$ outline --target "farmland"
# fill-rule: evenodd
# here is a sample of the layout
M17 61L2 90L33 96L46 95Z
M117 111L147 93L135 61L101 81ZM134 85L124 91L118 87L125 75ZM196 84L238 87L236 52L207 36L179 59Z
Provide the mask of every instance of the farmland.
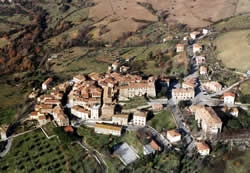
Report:
M47 139L40 129L29 133L30 134L17 137L14 141L11 149L9 153L5 157L0 160L1 166L0 165L1 173L14 172L35 172L39 173L50 172L69 172L67 171L75 172L79 172L80 169L84 172L94 171L97 172L101 172L101 171L94 159L84 150L78 144L74 144L65 146L60 143L57 138Z
M157 11L167 11L167 16L166 21L171 24L184 23L193 28L198 27L203 27L211 24L222 19L230 17L236 15L249 12L249 8L248 8L249 1L245 0L228 0L201 1L181 0L177 1L167 0L160 0L156 1L150 0L143 0L137 1L142 4L145 3L146 8L132 0L124 1L118 1L112 0L107 3L103 0L93 0L97 5L90 8L89 16L99 23L94 24L97 26L105 25L108 29L106 33L102 35L96 35L96 37L106 40L115 40L122 36L123 33L134 32L143 26L147 25L147 22L138 22L132 19L137 19L140 21L149 21L156 22L159 15Z
M250 55L249 50L250 46L249 44L248 35L250 34L250 30L243 30L241 31L237 31L225 33L219 36L216 41L218 59L222 60L222 61L227 67L231 68L235 68L239 70L244 72L250 69L250 64L249 57ZM237 46L235 45L237 42Z

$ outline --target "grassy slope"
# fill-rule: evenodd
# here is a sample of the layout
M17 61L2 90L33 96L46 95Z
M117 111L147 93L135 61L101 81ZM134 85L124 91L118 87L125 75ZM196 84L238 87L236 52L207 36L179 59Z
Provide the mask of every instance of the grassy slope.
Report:
M14 115L15 115L16 111L16 106L23 103L24 98L23 95L25 93L20 92L20 88L6 84L0 84L0 97L1 101L0 110L0 124L7 123L11 122Z
M241 92L245 95L250 94L250 80L247 81L242 84L241 83L240 89L241 87Z
M223 34L218 37L216 41L218 56L227 67L234 68L238 69L242 71L246 71L250 69L250 65L249 56L250 56L249 49L250 48L249 41L246 37L250 34L250 30L241 30L243 31L238 31L230 32ZM234 44L237 43L237 46Z
M164 128L168 130L168 129L172 129L177 127L176 126L173 118L172 117L171 112L170 112L166 110L165 112L165 110L161 112L160 113L155 115L153 119L148 122L149 126L150 125L157 130L160 131Z

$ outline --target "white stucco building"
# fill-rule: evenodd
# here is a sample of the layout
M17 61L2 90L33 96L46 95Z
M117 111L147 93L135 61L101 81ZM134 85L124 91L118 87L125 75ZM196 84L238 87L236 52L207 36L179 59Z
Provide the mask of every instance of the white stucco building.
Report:
M146 124L147 116L147 112L142 112L138 111L134 113L133 118L133 123L134 125L145 126Z
M224 104L226 104L233 105L235 100L235 94L231 92L225 92L224 95Z
M176 143L180 141L181 139L181 134L175 130L170 130L168 131L167 132L167 139L172 143Z

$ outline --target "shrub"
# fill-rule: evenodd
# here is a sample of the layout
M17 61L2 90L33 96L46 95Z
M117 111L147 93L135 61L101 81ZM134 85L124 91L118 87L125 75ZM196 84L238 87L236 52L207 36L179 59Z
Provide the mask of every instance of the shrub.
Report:
M65 5L62 5L59 9L60 11L64 13L65 12L70 8L70 6L63 4Z
M59 138L63 144L68 144L72 142L73 141L75 141L79 139L78 136L74 135L73 133L69 133L65 132L63 128L59 127L57 127L53 129L54 132Z
M245 104L250 103L250 95L241 95L240 98L240 102Z
M240 122L238 121L240 120L234 119L230 120L229 120L227 124L228 127L234 129L238 129L242 128L242 126Z

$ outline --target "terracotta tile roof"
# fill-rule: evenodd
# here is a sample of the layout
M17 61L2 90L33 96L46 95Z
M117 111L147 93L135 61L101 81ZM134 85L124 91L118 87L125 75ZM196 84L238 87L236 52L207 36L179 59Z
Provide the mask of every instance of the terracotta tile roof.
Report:
M227 96L234 97L235 99L235 94L231 92L225 92L224 95L224 97L229 97Z
M219 83L215 81L210 81L212 82L206 82L202 83L202 85L208 88L213 87L218 88L216 89L221 89L222 87L223 86Z
M92 97L101 97L102 95L102 93L100 92L93 92L92 95Z
M150 143L150 145L153 149L157 151L160 150L160 147L153 139Z
M198 44L193 44L193 47L196 48L200 48L201 50L202 46Z
M121 89L131 89L146 88L154 88L155 86L147 82L141 82L139 83L130 83L129 85L125 85L118 87Z
M46 120L46 117L43 115L42 115L37 118L40 120Z
M104 81L107 83L114 85L116 84L116 81L114 79L110 78L106 78Z
M154 104L152 105L153 109L162 109L163 108L163 104Z
M189 108L190 111L195 113L197 109L200 109L204 106L202 105L191 105Z
M54 99L54 96L50 95L42 95L39 97L41 100L46 99Z
M168 134L173 137L181 136L182 135L175 130L170 130L166 132L168 133Z
M176 47L180 48L184 48L184 44L177 44Z
M134 116L145 117L146 119L147 115L147 112L137 111L134 113Z
M106 124L96 123L95 128L100 128L112 130L119 131L121 131L122 128L119 126L110 125Z
M107 82L103 81L100 81L98 84L103 88L108 86Z
M207 72L207 67L205 66L201 66L200 69L200 71L205 72Z
M88 77L92 79L93 80L99 81L99 80L103 79L103 76L98 73L94 72L89 74L88 73Z
M127 114L115 114L111 116L114 117L121 118L128 119L129 115Z
M80 74L74 77L74 79L76 79L80 81L85 81L86 79L86 77L84 75Z
M47 80L43 82L43 85L47 85L52 82L53 79L52 78L48 78Z
M116 61L111 65L114 66L119 66L120 64L120 63Z
M55 117L54 118L62 120L64 120L68 117L64 114L63 108L60 106L56 106L53 110L53 115L57 116Z
M236 107L233 108L229 111L231 112L235 112L235 113L239 112L238 108Z
M222 124L222 123L221 119L217 116L216 112L210 107L205 106L201 106L203 107L198 108L196 112L197 112L200 117L201 117L203 121L205 121L207 125L209 125Z
M38 112L34 112L36 111L32 112L29 114L32 116L38 116Z
M79 112L86 113L91 113L89 111L79 106L75 105L71 108L71 109L75 110Z
M192 32L189 34L192 35L196 36L200 34L200 32L196 31Z
M182 83L185 85L187 85L193 88L197 87L196 86L196 79L194 78L190 78Z
M46 99L44 102L44 104L60 104L61 102L59 100L55 99Z
M43 109L52 109L54 107L51 105L40 104L40 107Z
M209 150L210 150L209 146L205 143L200 142L196 142L196 147L198 151Z
M64 131L67 132L74 132L74 129L70 126L66 126L65 128L64 126Z

